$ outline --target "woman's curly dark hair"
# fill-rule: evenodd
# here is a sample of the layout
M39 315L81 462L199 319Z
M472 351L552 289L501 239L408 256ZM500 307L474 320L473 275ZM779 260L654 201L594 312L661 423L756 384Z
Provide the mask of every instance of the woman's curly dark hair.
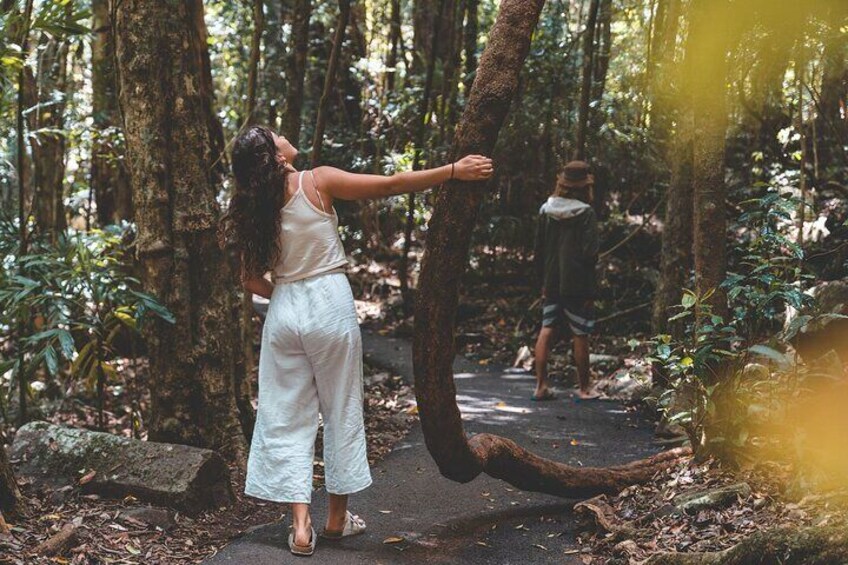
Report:
M256 276L260 276L271 269L279 251L280 221L280 212L285 202L285 185L287 173L284 166L277 159L277 149L272 130L263 126L251 126L235 138L231 155L232 168L235 179L235 190L231 198L227 212L222 218L219 228L219 238L222 245L230 246L239 254L243 280Z

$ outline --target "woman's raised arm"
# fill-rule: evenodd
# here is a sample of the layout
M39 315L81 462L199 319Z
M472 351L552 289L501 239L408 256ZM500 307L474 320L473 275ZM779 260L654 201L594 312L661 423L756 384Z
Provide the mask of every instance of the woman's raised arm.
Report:
M478 155L469 155L450 165L419 171L402 172L389 176L350 173L336 168L324 166L316 168L313 172L315 184L320 191L334 198L349 200L380 198L401 194L421 191L440 184L453 178L465 181L478 181L490 178L493 173L492 159Z

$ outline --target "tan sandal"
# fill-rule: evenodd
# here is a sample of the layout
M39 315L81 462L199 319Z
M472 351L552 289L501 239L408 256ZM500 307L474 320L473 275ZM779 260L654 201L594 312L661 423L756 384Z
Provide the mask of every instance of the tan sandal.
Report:
M345 522L343 529L339 531L335 530L330 530L324 529L321 535L326 539L337 540L342 538L361 534L366 531L366 525L363 519L358 516L353 514L350 511L346 511Z
M311 532L310 541L308 545L299 545L295 543L295 533L293 527L289 535L288 542L291 553L297 556L312 556L315 550L317 538L314 528L310 528Z

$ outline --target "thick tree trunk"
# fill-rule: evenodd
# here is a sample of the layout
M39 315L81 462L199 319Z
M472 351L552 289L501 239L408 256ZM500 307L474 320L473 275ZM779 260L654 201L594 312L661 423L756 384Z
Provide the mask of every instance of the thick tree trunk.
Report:
M674 48L680 23L680 0L671 0L661 12L663 16L654 39L655 48L661 53L651 71L651 129L661 154L668 155L670 175L666 196L659 279L654 296L652 316L652 331L656 333L669 332L679 337L683 328L682 322L668 326L668 318L675 313L671 307L679 304L692 267L693 192L692 177L692 154L693 107L687 102L691 94L690 68L688 57L675 67ZM671 124L676 122L676 128L671 133Z
M675 313L671 308L679 304L692 267L693 202L692 168L693 164L692 115L691 109L680 114L670 153L671 167L671 174L666 196L659 281L654 296L652 318L652 331L656 333L669 332L679 338L683 328L682 323L668 325L668 318Z
M96 203L98 224L102 226L132 219L132 191L127 167L121 151L114 143L118 138L121 122L117 88L117 78L114 66L114 48L108 0L92 0L93 34L91 46L92 90L92 114L95 132L92 151L91 177L90 181Z
M659 152L663 154L667 152L672 123L681 107L679 100L685 86L679 83L684 81L685 64L675 67L676 44L682 18L681 9L681 0L660 0L657 9L657 15L655 23L656 30L652 38L652 52L651 65L648 69L648 97L651 105L650 118L652 136L659 146ZM673 76L676 67L677 77Z
M337 21L332 50L330 56L322 94L319 105L312 145L311 165L312 169L319 164L323 145L323 136L326 124L329 105L336 80L341 52L350 15L350 0L339 0L339 16Z
M48 234L55 240L58 233L64 230L66 222L63 200L66 143L64 118L67 96L68 41L61 37L49 37L44 34L39 49L36 80L38 108L34 113L33 129L35 136L32 145L34 172L33 182L34 192L33 199L36 224L39 231ZM70 17L73 3L66 5L66 15Z
M282 124L282 133L298 147L301 130L301 115L304 97L304 84L309 44L309 29L312 7L312 0L295 0L293 8L291 50L288 59L287 74L288 90Z
M454 336L459 280L466 269L471 235L486 188L486 183L451 183L439 190L428 232L428 242L421 274L416 312L413 352L416 396L427 447L443 475L452 480L467 483L483 471L523 489L565 496L581 497L602 492L614 492L630 484L649 479L654 472L677 457L680 452L668 452L647 460L608 469L575 468L538 457L509 440L488 434L466 437L455 397L456 393L452 369L455 352ZM452 152L454 158L470 153L491 154L501 127L517 89L519 74L530 47L530 39L543 5L543 0L504 0L482 57L471 95L458 128Z
M831 5L829 19L830 27L825 37L822 61L823 72L821 85L820 110L816 119L816 131L821 163L826 166L844 166L846 162L846 154L842 147L848 143L848 34L843 31L848 23L848 6L844 3Z
M3 515L16 518L25 514L26 510L25 500L18 487L4 447L0 443L0 520Z
M715 292L708 302L712 305L714 313L724 316L727 312L726 293L720 290L719 286L726 276L726 260L727 228L725 204L726 195L725 176L725 142L727 123L726 77L728 70L727 52L730 45L727 20L729 13L727 0L697 0L693 6L688 40L691 54L691 67L698 70L691 74L692 89L693 127L694 255L696 291L702 295L713 288Z
M588 128L589 115L592 92L593 63L595 47L594 39L596 24L601 0L591 0L583 39L583 49L582 80L575 139L575 146L573 154L574 159L582 160L586 159L586 143Z
M219 214L216 198L221 186L220 126L215 127L202 1L124 0L115 7L116 51L121 85L120 92L138 228L137 253L144 270L144 289L159 297L177 318L174 324L156 321L146 331L152 378L150 440L214 448L233 461L243 461L247 447L234 397L234 375L240 363L238 325L232 323L235 306L235 278L215 238Z

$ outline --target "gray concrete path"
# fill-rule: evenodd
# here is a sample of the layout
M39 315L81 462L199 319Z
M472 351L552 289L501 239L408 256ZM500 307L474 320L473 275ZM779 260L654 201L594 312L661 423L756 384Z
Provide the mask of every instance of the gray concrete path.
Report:
M476 564L577 563L572 510L574 502L540 494L520 492L504 482L482 475L467 484L458 484L441 477L424 444L418 424L373 471L374 483L369 489L351 497L351 509L368 521L368 533L336 543L320 539L312 563L331 564L364 563L472 563ZM484 367L458 357L455 363L457 398L468 433L490 432L507 437L541 455L573 465L598 466L622 463L657 453L650 426L612 402L595 401L576 403L567 391L559 391L557 400L539 403L530 401L534 380L531 375L511 372L501 367ZM235 540L205 564L268 565L295 561L286 544L288 524L278 523L261 526ZM366 361L412 380L411 349L406 341L363 331ZM317 529L324 521L327 494L322 490L313 496L313 518ZM383 543L389 538L404 538L400 543Z

